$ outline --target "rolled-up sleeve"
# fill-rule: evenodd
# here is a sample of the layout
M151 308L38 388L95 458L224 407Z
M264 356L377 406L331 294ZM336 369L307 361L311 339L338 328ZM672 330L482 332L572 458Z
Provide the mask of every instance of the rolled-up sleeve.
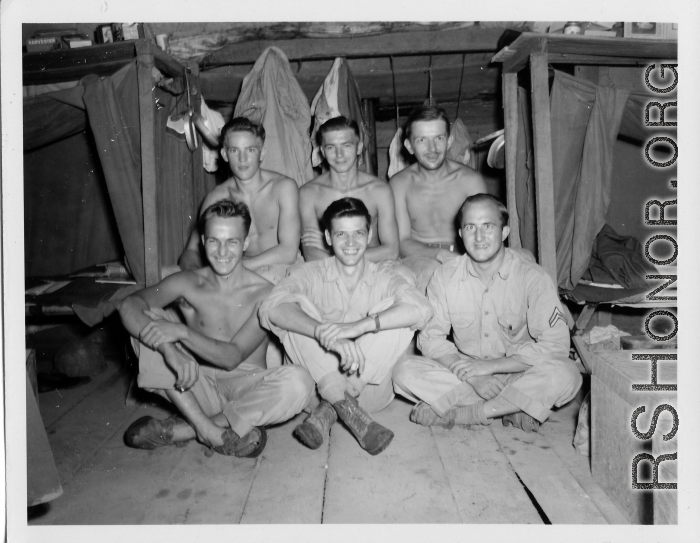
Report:
M286 331L272 324L269 317L270 312L281 304L290 303L297 303L301 305L308 303L308 299L306 295L310 288L312 280L306 269L301 268L294 273L280 281L272 290L260 306L258 312L258 316L262 327L270 331L280 338L286 333Z
M426 297L420 294L418 290L410 285L403 277L396 275L389 280L387 287L387 297L394 297L397 303L404 303L418 310L421 319L409 328L413 331L421 330L427 325L433 313L432 306Z
M428 299L433 309L433 315L425 328L419 333L417 343L419 348L424 356L435 360L446 355L459 354L457 346L446 338L451 329L443 269L441 268L436 271L428 285L427 292Z
M530 334L535 341L529 341L513 346L512 355L514 359L522 363L533 367L543 360L560 359L568 359L570 344L570 336L566 318L551 278L545 272L537 277L529 277L526 283L527 293L527 324Z

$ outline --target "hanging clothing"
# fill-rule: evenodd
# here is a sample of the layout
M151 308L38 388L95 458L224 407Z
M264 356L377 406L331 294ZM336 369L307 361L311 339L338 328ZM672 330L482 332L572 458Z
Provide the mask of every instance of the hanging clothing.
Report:
M468 166L476 170L478 166L476 162L476 155L471 152L472 142L468 134L468 131L462 120L458 118L452 124L450 134L453 140L447 154L447 158Z
M210 109L203 99L201 102L201 114L205 125L218 137L222 128L225 123L223 116L217 111ZM218 170L218 162L221 156L218 148L213 148L208 145L206 140L202 138L203 163L206 171L211 173Z
M312 165L317 168L324 162L318 145L317 136L318 129L326 121L334 117L343 116L357 122L360 130L360 140L363 144L363 151L360 156L358 166L360 170L370 173L369 137L362 114L361 98L358 86L345 58L336 58L330 71L313 99L310 110L315 119L311 135L312 153Z
M404 150L403 137L403 129L399 126L391 142L389 149L389 166L387 176L390 179L394 175L405 168L409 165L403 154Z
M277 47L269 47L262 53L249 73L244 79L234 112L234 117L243 116L256 123L263 125L266 135L265 145L266 153L262 161L262 168L280 173L294 179L299 187L313 178L311 163L311 145L309 137L309 129L311 120L307 98L293 75L286 55Z

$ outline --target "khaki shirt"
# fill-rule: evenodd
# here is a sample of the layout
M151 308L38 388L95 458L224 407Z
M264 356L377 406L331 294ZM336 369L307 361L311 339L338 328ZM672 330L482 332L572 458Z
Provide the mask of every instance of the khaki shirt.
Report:
M510 249L506 249L505 258L490 285L486 286L477 275L470 258L464 255L441 266L434 274L428 286L427 295L434 309L433 318L418 336L418 345L425 357L436 359L447 355L463 353L467 357L486 360L504 357L512 357L519 362L532 366L546 358L567 359L569 354L570 342L569 331L554 284L543 268L520 257ZM453 329L454 343L446 339L451 327Z
M287 332L273 325L269 319L269 311L284 303L297 303L303 308L309 302L319 310L324 322L343 323L352 323L366 317L372 307L389 298L393 298L396 303L406 303L419 310L420 319L411 329L421 329L428 321L432 314L432 304L401 276L384 267L379 268L377 264L365 259L363 275L351 296L336 269L335 256L317 261L306 263L276 285L261 306L259 310L261 325L282 339Z

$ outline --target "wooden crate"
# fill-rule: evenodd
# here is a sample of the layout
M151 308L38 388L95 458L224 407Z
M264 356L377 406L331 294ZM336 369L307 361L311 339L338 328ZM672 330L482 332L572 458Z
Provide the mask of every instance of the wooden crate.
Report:
M646 411L637 417L637 428L640 433L648 432L654 411L659 405L666 404L676 408L676 391L637 391L632 389L632 384L651 384L651 360L632 360L632 354L644 354L650 351L610 351L591 353L592 376L591 415L591 438L592 452L591 467L593 476L631 523L646 524L677 524L677 490L665 489L641 490L632 488L632 462L636 455L643 453L652 454L656 459L661 454L670 454L678 451L678 433L670 441L663 441L662 436L670 432L673 425L672 413L663 410L658 419L656 429L651 439L641 440L634 435L631 425L632 414L639 407L644 406ZM677 361L661 361L657 363L658 371L657 384L677 384ZM658 483L677 483L677 461L667 460L659 464ZM652 482L651 462L643 461L638 464L639 474L636 482L643 483ZM652 351L658 355L677 354L675 351Z

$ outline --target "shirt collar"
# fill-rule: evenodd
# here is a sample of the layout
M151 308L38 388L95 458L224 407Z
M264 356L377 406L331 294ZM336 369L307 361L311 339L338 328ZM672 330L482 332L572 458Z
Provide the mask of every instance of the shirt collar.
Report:
M335 261L336 261L335 257L331 257L324 260L324 265L323 282L334 282L339 279L339 275ZM365 258L364 261L364 268L361 280L362 281L369 286L374 286L376 283L376 266Z
M497 272L497 273L503 280L507 280L512 266L513 257L509 249L505 248L505 255L502 263ZM466 261L466 266L462 266L462 273L460 279L464 281L468 280L469 275L478 278L479 277L474 268L471 258L466 253L463 257Z

